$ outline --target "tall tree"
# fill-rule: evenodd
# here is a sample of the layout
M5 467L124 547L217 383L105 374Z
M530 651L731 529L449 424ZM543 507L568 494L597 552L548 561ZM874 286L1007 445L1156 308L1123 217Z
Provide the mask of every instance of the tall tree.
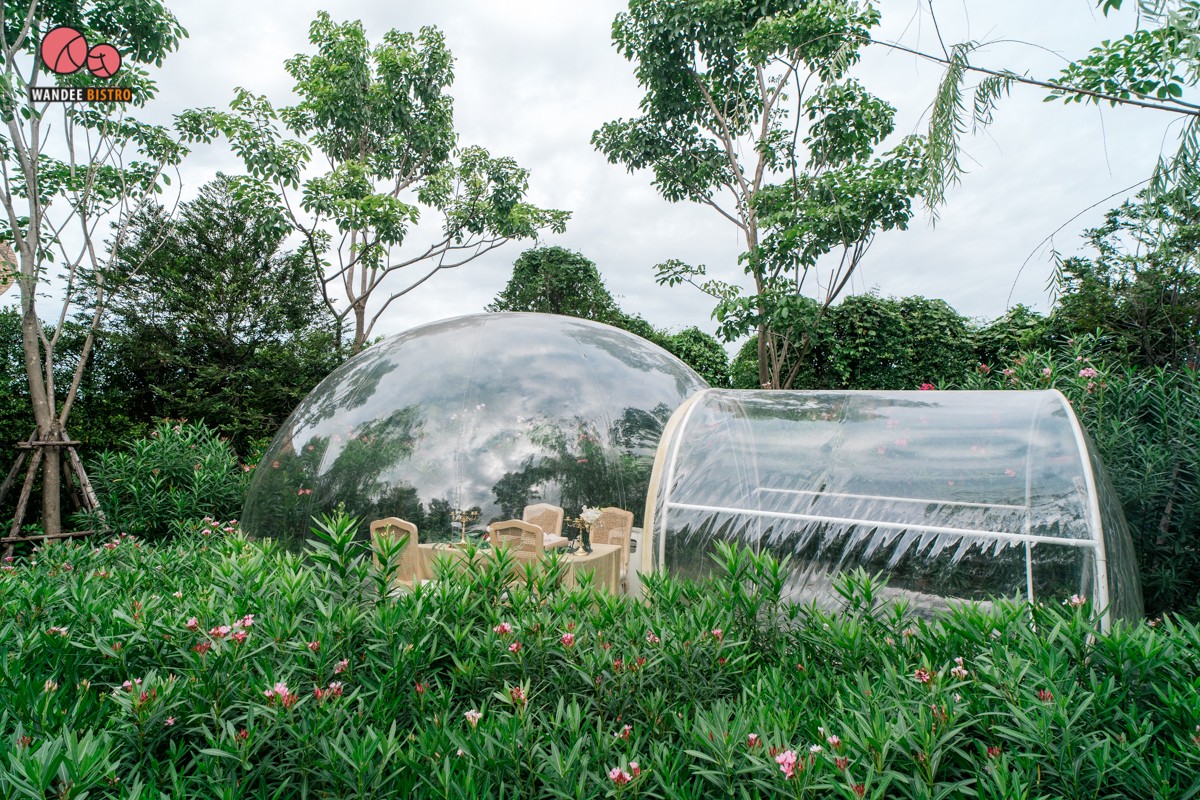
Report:
M167 128L136 121L120 103L81 104L33 102L29 89L48 86L118 86L132 90L132 107L144 106L156 92L147 70L175 49L186 34L174 16L159 0L124 2L6 2L2 4L0 110L4 130L0 135L0 206L7 218L3 238L12 242L17 255L24 366L39 441L60 441L68 422L108 297L104 274L112 259L109 245L123 242L130 218L167 180L166 170L178 164L186 151ZM43 36L59 25L74 27L93 44L110 43L121 53L123 63L117 74L99 79L86 70L57 76L42 61L38 50ZM75 370L65 388L55 381L56 355L73 306L79 298L83 273L96 275L93 309ZM48 535L61 531L59 446L40 449L31 460L42 467L42 526ZM50 332L43 327L38 308L53 296Z
M439 30L425 26L417 35L391 30L372 48L359 21L337 23L323 11L311 25L309 39L317 52L298 55L285 63L301 102L278 110L265 98L239 88L230 113L208 110L191 116L207 138L220 132L227 136L253 176L280 193L282 212L301 235L312 257L328 265L320 282L322 294L342 330L349 325L351 352L363 347L382 314L395 302L440 271L460 267L512 240L534 238L543 230L562 231L570 214L526 203L529 173L510 158L494 157L477 145L457 149L451 98L446 92L453 80L452 57ZM441 216L441 232L429 245L412 247L407 237L425 210ZM329 169L312 177L302 177L318 168L314 155Z
M253 195L254 186L239 191L241 181L219 174L173 217L161 206L148 207L134 218L129 243L119 251L119 267L133 271L110 307L110 323L101 340L110 366L110 391L122 393L131 412L146 421L165 416L201 420L231 438L244 453L248 441L271 434L302 397L337 365L332 318L316 294L313 262L306 251L295 253L281 250L290 227L269 203Z
M658 266L658 280L671 286L686 281L711 294L718 300L714 315L728 341L747 333L757 333L758 381L763 386L790 387L811 344L811 327L850 281L877 231L906 227L920 170L922 140L906 137L895 149L877 157L874 151L893 132L893 109L847 75L880 16L870 3L856 0L633 0L612 26L614 41L624 56L636 64L636 77L645 91L641 117L607 123L593 135L593 144L615 162L631 170L651 169L656 188L669 201L701 202L741 231L747 251L740 258L754 288L744 296L738 286L707 278L705 267L672 260ZM816 321L805 316L805 291L820 294L820 312Z
M486 311L527 311L567 315L605 322L609 321L620 313L616 302L605 286L595 263L581 254L558 246L546 246L526 250L514 261L511 279L488 307Z
M1146 190L1107 214L1103 224L1084 233L1095 254L1092 258L1074 257L1062 260L1054 278L1059 296L1049 324L1066 334L1104 332L1102 348L1135 366L1176 367L1188 364L1200 366L1200 206L1195 193L1184 184L1161 194Z

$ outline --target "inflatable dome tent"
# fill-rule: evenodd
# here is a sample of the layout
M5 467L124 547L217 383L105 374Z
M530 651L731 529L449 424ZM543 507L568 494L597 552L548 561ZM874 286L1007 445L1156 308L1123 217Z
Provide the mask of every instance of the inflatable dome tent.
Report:
M1139 579L1129 530L1101 464L1065 397L1057 391L737 391L708 389L696 394L674 412L659 445L647 502L640 569L695 576L711 571L715 541L729 541L791 559L788 593L793 599L832 606L831 580L837 573L858 567L887 574L889 593L908 599L915 610L928 612L956 599L985 601L1004 596L1051 603L1082 594L1110 617L1135 619L1143 615Z
M666 420L685 399L708 384L680 360L638 336L607 325L569 317L524 313L475 314L423 325L373 345L330 374L304 399L281 427L255 471L241 520L251 534L274 537L297 549L308 539L313 516L330 512L342 503L349 514L367 520L397 515L416 524L422 542L456 539L461 535L450 518L453 510L477 510L479 529L494 520L518 517L527 503L551 502L576 515L583 506L617 506L641 515L656 447Z

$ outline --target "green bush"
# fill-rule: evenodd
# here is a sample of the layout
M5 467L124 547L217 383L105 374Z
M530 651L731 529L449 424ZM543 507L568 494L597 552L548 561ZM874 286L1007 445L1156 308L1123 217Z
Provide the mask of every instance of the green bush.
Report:
M118 537L100 547L60 541L0 571L0 796L119 798L379 797L530 798L670 797L947 798L1181 798L1200 788L1200 629L1182 622L1128 625L1099 635L1090 603L965 607L931 622L879 601L879 586L860 574L841 579L842 611L833 614L780 602L781 569L771 558L726 551L722 576L702 582L650 578L644 600L608 596L586 587L557 589L553 569L512 582L490 559L473 572L380 599L377 568L352 540L355 522L333 519L318 527L311 562L208 521L158 547Z
M1098 353L1104 344L1091 336L1079 336L1058 350L1022 353L1006 365L979 366L960 388L1060 389L1068 399L1103 460L1132 532L1142 577L1147 612L1152 615L1168 610L1197 614L1200 597L1200 371L1193 367L1133 368L1101 357Z
M129 441L124 450L104 451L88 465L89 476L98 497L103 519L97 514L84 515L81 523L92 529L105 529L133 534L153 539L167 535L185 523L200 517L229 518L238 513L242 504L247 481L246 473L229 444L206 425L178 420L160 420L147 437Z

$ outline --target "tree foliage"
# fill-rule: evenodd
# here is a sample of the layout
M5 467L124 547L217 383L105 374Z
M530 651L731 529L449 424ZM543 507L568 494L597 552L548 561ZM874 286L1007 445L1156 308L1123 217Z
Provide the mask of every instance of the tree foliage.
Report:
M1181 187L1160 195L1147 191L1106 214L1104 224L1084 234L1095 254L1093 258L1075 257L1062 260L1055 276L1059 297L1051 322L1067 334L1103 331L1105 351L1128 363L1141 366L1200 364L1200 263L1196 260L1200 247L1200 207L1194 194Z
M608 122L593 134L593 143L613 162L634 170L650 169L659 192L668 200L705 203L740 230L747 249L740 260L754 287L747 295L735 284L708 278L706 267L670 260L657 267L660 284L691 283L714 297L722 334L728 341L757 332L759 384L788 388L811 347L812 319L805 312L805 291L819 293L823 310L841 293L878 231L907 226L924 148L919 137L909 137L883 156L874 152L892 133L894 109L847 75L880 17L873 5L852 0L780 0L752 4L737 0L634 0L614 22L613 39L624 56L635 63L636 77L645 92L639 117Z
M1031 85L1047 92L1046 100L1060 100L1066 103L1104 103L1159 111L1182 119L1176 152L1162 155L1149 179L1154 196L1194 183L1200 160L1200 106L1189 92L1200 82L1200 0L1138 0L1133 32L1098 44L1087 55L1069 62L1057 76L1043 81L1012 70L993 70L974 65L970 56L986 44L973 41L952 45L942 57L887 44L947 66L930 111L924 193L931 210L944 200L946 189L961 178L961 139L968 129L977 131L991 123L998 102L1017 84ZM973 108L967 109L966 76L971 73L986 75L973 89ZM1096 5L1106 16L1121 9L1123 0L1096 0Z
M220 176L200 189L197 199L182 206L175 220L162 206L150 206L134 218L129 243L119 251L118 274L122 289L110 305L110 324L101 339L110 372L107 391L125 396L130 415L147 423L159 417L199 419L231 439L245 453L251 441L270 436L300 399L338 364L331 317L315 293L315 268L307 253L281 250L288 227L269 205L245 193L239 180Z
M804 363L795 366L794 389L916 389L922 384L954 380L975 363L972 330L967 320L942 301L916 296L896 299L867 294L850 296L821 314L817 301L809 300L803 310L812 322L811 347ZM754 343L748 343L742 347L731 368L734 387L755 388L753 367Z
M522 311L558 314L605 322L613 321L619 312L619 307L605 286L595 263L580 254L555 245L525 250L514 263L512 276L500 294L486 307L487 311Z
M542 231L562 231L569 213L537 207L526 201L529 173L510 158L493 156L481 146L457 147L449 89L453 80L453 59L441 32L428 26L416 34L390 30L372 47L360 22L336 22L324 11L311 24L309 39L316 52L298 55L285 62L300 102L276 109L266 98L239 88L228 113L209 109L189 116L199 139L224 134L255 180L279 193L278 210L303 237L311 257L327 266L318 285L341 330L348 326L351 352L363 348L382 314L396 301L442 270L457 268L509 241L534 238ZM440 231L426 247L410 242L410 232L425 214L441 219Z
M623 311L606 287L595 263L581 254L555 245L528 249L515 261L512 277L486 310L491 311L523 311L560 314L606 323L638 335L664 348L696 370L711 386L727 386L729 362L725 350L715 338L694 326L675 333L659 330L640 316Z

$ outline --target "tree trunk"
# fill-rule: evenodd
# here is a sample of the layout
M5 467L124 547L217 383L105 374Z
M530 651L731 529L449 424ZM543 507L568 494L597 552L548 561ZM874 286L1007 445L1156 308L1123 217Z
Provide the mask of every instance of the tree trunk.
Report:
M22 326L24 358L33 412L40 441L58 441L61 428L56 417L51 385L45 377L53 372L53 351L42 352L40 325L32 292L25 291L24 280L30 280L23 275L22 290ZM60 489L60 453L58 447L45 448L41 465L43 481L42 524L44 533L53 535L61 532ZM33 270L22 270L27 274Z
M42 529L45 534L56 535L62 532L61 505L61 462L62 452L60 446L45 447L42 465ZM61 439L60 427L55 421L50 430L39 429L39 434L43 441L57 441Z

